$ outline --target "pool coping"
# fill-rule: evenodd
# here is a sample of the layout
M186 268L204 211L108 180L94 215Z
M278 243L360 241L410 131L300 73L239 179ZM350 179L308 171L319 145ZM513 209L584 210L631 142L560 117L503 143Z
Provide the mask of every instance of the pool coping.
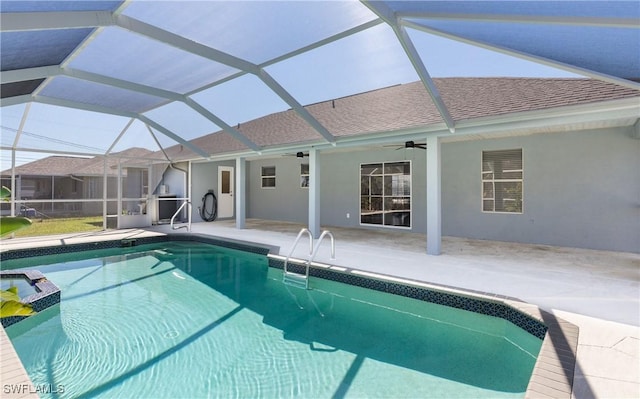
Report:
M546 327L541 348L525 393L525 398L571 398L573 386L579 331L578 327L536 306L517 299L485 292L481 292L353 269L335 265L313 262L310 266L310 275L315 277L342 280L348 284L354 282L358 285L377 290L412 297L423 295L426 291L434 293L428 298L417 298L437 303L443 298L447 300L448 296L463 297L462 302L474 304L478 301L490 304L477 309L465 309L488 315L501 305L512 310L511 315L519 326L520 314L526 319L535 321ZM0 261L19 258L100 249L126 247L169 241L197 241L267 256L270 266L278 268L284 265L285 257L278 255L279 247L226 238L200 234L168 234L156 236L63 245L57 245L26 249L15 249L0 252ZM291 258L289 262L300 267L307 261ZM465 308L454 303L454 307ZM534 336L540 337L539 330ZM406 285L407 289L398 288ZM362 286L363 281L369 282ZM4 356L2 366L4 371Z

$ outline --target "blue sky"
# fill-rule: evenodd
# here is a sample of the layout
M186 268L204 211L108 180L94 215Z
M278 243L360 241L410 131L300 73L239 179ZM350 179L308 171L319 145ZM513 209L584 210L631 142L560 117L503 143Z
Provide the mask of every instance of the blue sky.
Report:
M265 69L303 105L331 99L388 86L419 80L416 73L390 28L384 23L371 29L270 66ZM126 118L33 103L24 130L27 134L21 140L21 146L64 149L72 151L91 152L109 147L127 123ZM409 30L410 36L432 77L472 76L570 77L577 76L566 72L421 32ZM255 76L246 75L239 78L196 94L192 97L232 126L258 117L290 108ZM216 125L181 104L170 104L145 114L185 138L190 139L220 130ZM115 147L115 151L140 145L157 151L157 146L142 123L136 121ZM1 108L2 146L11 145L25 107L21 105ZM44 155L32 153L20 153L18 157L18 164L31 161ZM10 168L10 152L1 151L2 170ZM158 133L158 138L164 146L172 145L173 141ZM44 140L35 136L46 136L52 140ZM73 144L69 145L60 142L61 138Z

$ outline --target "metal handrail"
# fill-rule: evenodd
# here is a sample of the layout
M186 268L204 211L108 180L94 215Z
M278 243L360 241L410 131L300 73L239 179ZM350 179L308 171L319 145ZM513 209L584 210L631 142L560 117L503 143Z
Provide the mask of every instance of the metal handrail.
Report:
M182 226L174 227L174 221L177 215L181 212L184 207L188 205L188 212L191 213L192 211L192 205L190 201L186 201L182 203L182 204L174 214L171 219L170 225L172 230L176 230L182 228L187 228L187 232L191 232L191 219L189 216L187 226Z
M313 253L313 237L311 233L308 228L305 228L301 229L297 236L291 249L290 252L286 258L284 264L284 271L285 275L288 271L287 272L287 267L289 260L293 253L297 245L303 234L307 234L309 238L309 255L310 257ZM307 277L308 275L308 265L307 267Z
M288 272L287 266L290 258L303 234L307 234L309 238L309 256L305 263L304 286L308 289L308 281L310 265L317 254L321 243L325 236L329 236L331 241L331 260L335 260L335 240L333 234L328 230L324 230L318 239L315 248L313 246L313 237L311 233L306 227L301 230L296 238L289 254L285 259L284 266L283 281L287 282L287 276L292 274L299 275L298 273Z
M316 246L310 258L309 259L308 264L311 264L317 253L319 249L321 243L324 237L328 235L330 237L331 249L331 255L330 260L335 260L335 240L333 234L328 230L324 230L318 239L317 242ZM308 276L308 272L307 270L307 274Z

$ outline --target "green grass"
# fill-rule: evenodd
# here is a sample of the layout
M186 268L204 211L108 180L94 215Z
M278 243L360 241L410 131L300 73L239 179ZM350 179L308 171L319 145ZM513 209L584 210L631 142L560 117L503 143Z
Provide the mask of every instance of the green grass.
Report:
M102 216L93 216L91 217L75 217L63 218L41 219L32 219L32 225L15 232L15 237L28 237L60 234L85 232L102 230L103 222Z

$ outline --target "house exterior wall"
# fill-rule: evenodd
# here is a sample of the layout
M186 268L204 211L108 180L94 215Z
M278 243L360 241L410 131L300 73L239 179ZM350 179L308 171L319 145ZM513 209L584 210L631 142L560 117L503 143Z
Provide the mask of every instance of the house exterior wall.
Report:
M321 220L323 225L345 227L382 228L377 226L360 224L360 165L364 163L372 163L402 161L411 161L411 228L387 227L385 229L391 228L424 233L426 228L426 151L418 148L412 149L398 149L391 147L389 149L342 152L331 154L321 154Z
M631 138L630 127L473 141L445 144L442 153L443 211L443 235L473 238L609 250L640 252L640 180L637 173L640 168L640 140ZM524 176L523 187L523 214L495 214L481 212L481 151L486 150L512 149L522 147Z
M442 235L482 239L621 251L640 252L640 180L637 175L640 165L640 140L630 137L633 129L629 127L447 143L442 145ZM426 152L420 149L406 150L381 150L320 153L321 175L321 222L323 226L385 228L359 224L359 168L361 163L410 160L412 171L412 227L406 231L426 233ZM308 158L282 157L265 160L255 160L248 163L248 190L247 217L288 221L307 224L308 190L300 188L300 163L308 163ZM481 151L522 148L524 173L523 190L523 210L522 214L488 213L481 210ZM261 166L276 166L276 189L261 188Z
M323 226L378 228L370 225L360 225L359 213L360 207L360 164L367 163L388 162L410 160L412 169L412 208L426 210L425 151L420 149L406 150L396 150L392 148L387 150L337 152L339 153L320 153L321 199L321 221ZM266 160L251 161L247 170L251 180L248 191L250 199L247 209L248 217L295 222L304 224L308 223L309 189L300 187L300 164L309 162L308 158L283 157ZM262 166L276 166L276 188L261 188L261 170ZM404 230L426 232L426 222L425 211L416 213L414 210L412 218L412 228Z
M187 197L186 188L186 173L180 170L172 168L167 168L163 175L161 184L167 185L169 189L168 192L170 194L175 195L179 198L183 197ZM188 170L188 163L181 163L176 165L176 168L179 168L185 171Z
M250 161L247 165L247 175L250 176L247 189L248 196L247 201L247 217L274 220L278 220L302 223L306 224L308 220L308 196L309 189L300 187L300 164L309 163L309 158L297 158L293 156L284 156L276 158ZM275 166L276 170L276 188L262 188L262 166L266 167Z
M235 167L235 161L227 161L200 163L192 163L192 196L191 200L192 204L192 219L194 222L198 222L202 221L197 207L202 207L202 198L209 190L213 189L217 197L218 195L218 166L226 166Z

